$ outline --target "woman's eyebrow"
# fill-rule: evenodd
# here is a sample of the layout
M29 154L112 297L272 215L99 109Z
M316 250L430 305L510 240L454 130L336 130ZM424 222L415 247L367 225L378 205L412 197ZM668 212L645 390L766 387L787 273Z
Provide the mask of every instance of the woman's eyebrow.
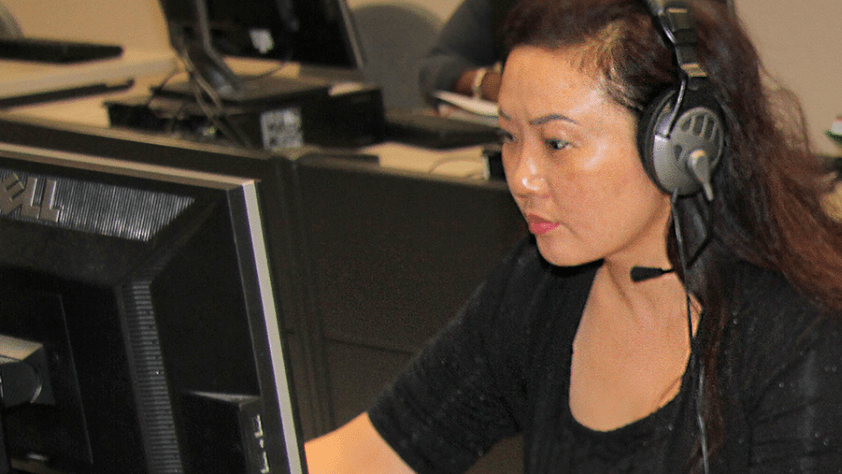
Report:
M579 124L575 120L562 114L553 113L538 117L530 120L529 123L531 125L542 125L554 121L563 121L568 122L574 124Z
M551 113L546 115L529 120L529 125L542 125L554 121L563 121L568 122L574 124L578 124L578 122L571 118L562 114L555 113ZM511 118L504 112L502 108L498 108L498 116L505 120L511 120Z

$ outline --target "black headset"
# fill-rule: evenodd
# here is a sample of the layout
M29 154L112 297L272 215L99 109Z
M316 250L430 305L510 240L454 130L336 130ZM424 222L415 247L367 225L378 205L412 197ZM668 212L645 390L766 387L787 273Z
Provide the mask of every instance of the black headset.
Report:
M703 67L698 63L696 53L697 33L694 19L688 6L689 0L645 0L653 19L663 32L679 66L680 81L666 88L645 109L641 116L638 128L638 146L643 165L652 180L665 192L684 196L703 191L708 201L713 199L711 177L725 150L726 142L726 133L723 109Z
M656 24L662 30L672 50L679 69L680 81L667 87L646 108L641 116L638 131L638 143L644 167L652 180L663 190L671 194L676 236L683 273L687 273L688 261L684 246L684 233L681 229L681 219L677 218L677 197L703 192L708 201L713 200L712 176L725 151L727 141L723 109L708 78L708 74L698 62L696 53L697 33L693 16L688 6L689 0L644 0ZM696 351L691 351L691 363L698 367L697 394L695 406L703 469L704 474L709 472L707 433L702 410L705 370L704 363L697 358ZM686 295L689 338L694 339L689 291Z

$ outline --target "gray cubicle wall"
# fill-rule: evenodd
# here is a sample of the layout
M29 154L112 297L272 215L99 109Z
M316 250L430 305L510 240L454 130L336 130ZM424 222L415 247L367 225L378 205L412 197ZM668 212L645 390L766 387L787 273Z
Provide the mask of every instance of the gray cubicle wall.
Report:
M397 374L411 356L452 319L476 287L519 238L527 234L523 220L503 181L471 181L401 172L323 157L311 157L298 161L297 176L300 195L299 223L307 236L313 314L317 315L320 326L309 331L321 334L320 346L326 370L321 373L335 427L366 409L381 390ZM523 471L519 440L505 442L477 465L473 472L511 474Z
M460 180L370 167L334 158L313 156L299 161L297 173L301 199L300 224L307 235L309 268L312 273L314 308L321 320L321 329L328 358L334 364L330 371L334 402L335 424L343 423L363 409L377 390L374 383L366 396L350 386L352 380L371 380L374 376L386 382L395 371L382 371L393 361L398 366L453 318L471 293L493 267L525 233L525 225L503 182Z

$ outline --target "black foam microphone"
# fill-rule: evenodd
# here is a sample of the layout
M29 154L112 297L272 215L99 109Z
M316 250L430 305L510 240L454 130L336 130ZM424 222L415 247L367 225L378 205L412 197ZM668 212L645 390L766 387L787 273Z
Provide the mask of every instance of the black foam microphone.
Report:
M672 268L666 269L651 267L636 266L631 269L630 274L631 280L634 282L640 282L652 279L674 271Z

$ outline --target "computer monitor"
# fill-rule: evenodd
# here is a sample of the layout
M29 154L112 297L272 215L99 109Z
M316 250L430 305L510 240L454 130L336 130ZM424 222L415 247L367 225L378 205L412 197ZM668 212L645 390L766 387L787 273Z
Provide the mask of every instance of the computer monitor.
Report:
M255 180L0 143L0 365L4 402L0 417L4 438L1 468L29 472L120 473L305 473L303 458L266 251Z
M352 68L360 68L364 62L364 56L348 5L344 0L204 0L212 46L220 53L230 56L288 60L308 64ZM194 0L160 0L174 40L179 36L195 37L198 19Z
M309 439L325 432L333 427L326 395L328 391L321 363L322 353L311 341L317 338L321 330L312 302L312 276L308 270L307 241L298 212L300 191L296 169L313 154L341 161L366 161L366 155L335 149L296 148L284 153L187 141L172 137L121 129L97 127L0 112L0 142L36 147L210 173L247 177L257 181L276 299L293 370L297 407L304 438Z
M246 84L230 70L221 57L226 56L261 58L346 69L359 69L363 63L363 55L348 7L344 0L160 0L169 27L171 42L187 64L189 70L206 81L227 100L239 88L251 86L255 78ZM272 88L271 79L259 78L259 88Z

